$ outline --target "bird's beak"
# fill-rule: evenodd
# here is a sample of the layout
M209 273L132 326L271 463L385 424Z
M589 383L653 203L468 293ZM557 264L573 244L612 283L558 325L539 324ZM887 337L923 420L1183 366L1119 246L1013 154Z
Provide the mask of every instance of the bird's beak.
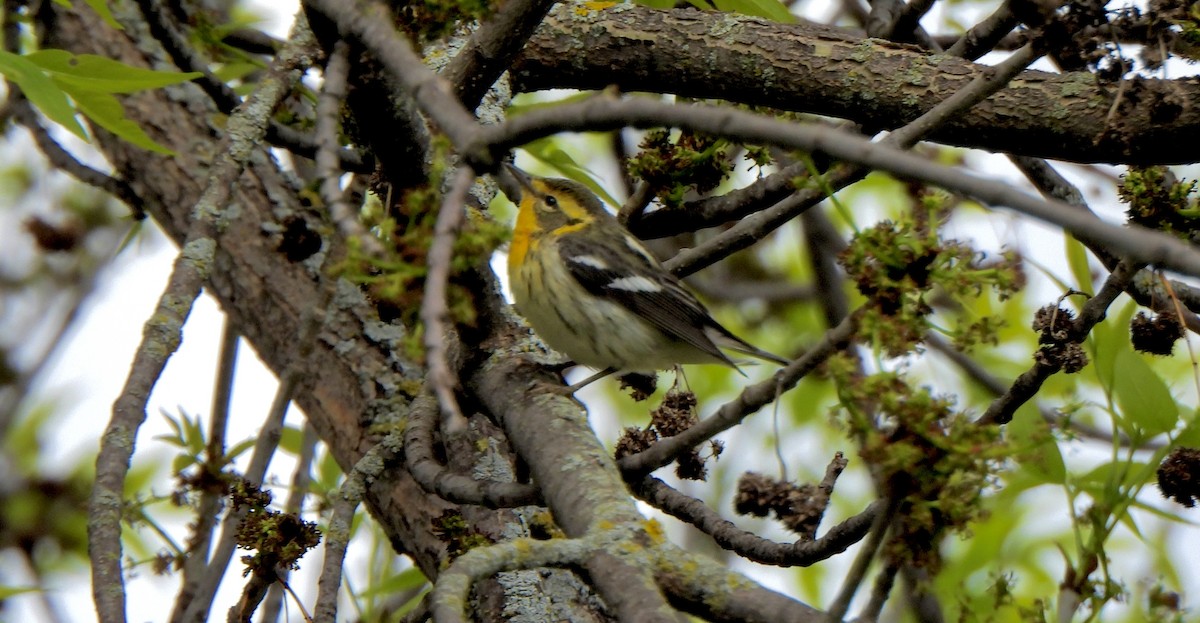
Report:
M534 194L531 180L531 176L520 169L508 163L504 163L497 177L498 182L502 191L509 199L515 203L520 203L521 198L527 193Z

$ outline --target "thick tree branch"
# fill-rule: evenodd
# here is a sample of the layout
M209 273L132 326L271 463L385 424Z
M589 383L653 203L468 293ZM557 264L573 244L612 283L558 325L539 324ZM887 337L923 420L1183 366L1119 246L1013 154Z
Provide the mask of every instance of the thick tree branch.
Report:
M626 91L673 93L701 99L712 98L851 119L871 129L891 129L915 119L986 71L986 66L901 45L870 41L827 27L804 23L786 25L753 18L691 10L658 11L634 5L621 5L597 11L582 4L558 5L531 39L514 70L514 87L521 91L557 88L602 89L613 84ZM1108 113L1118 98L1117 89L1097 84L1093 74L1026 71L1006 88L936 131L929 139L953 145L1082 162L1181 163L1194 161L1193 146L1200 138L1200 87L1200 80L1189 78L1169 80L1135 78L1127 82L1119 124Z

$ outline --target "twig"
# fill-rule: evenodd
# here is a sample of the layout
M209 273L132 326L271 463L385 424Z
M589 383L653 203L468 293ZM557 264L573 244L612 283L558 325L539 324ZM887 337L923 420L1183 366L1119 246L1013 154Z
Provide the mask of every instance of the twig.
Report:
M599 545L583 539L555 539L547 541L519 538L485 547L473 549L456 558L440 575L434 585L430 600L430 609L434 620L440 623L463 623L473 619L467 614L470 591L474 583L503 571L551 566L558 567L578 565L597 551Z
M422 488L452 503L481 505L490 508L509 508L540 503L540 493L536 486L527 484L507 482L481 481L469 476L454 473L434 457L434 432L437 411L437 400L429 392L422 392L412 403L404 433L404 454L408 471Z
M213 405L205 463L199 468L208 472L201 478L218 477L225 460L225 438L240 334L227 316L225 321L219 358L217 377L213 395ZM187 555L182 568L182 577L174 608L181 609L193 600L207 566L207 559L214 525L220 512L222 498L218 491L211 487L201 488L195 511L195 520L190 527L191 537L188 542Z
M427 271L420 311L420 317L424 326L423 342L426 349L428 381L436 397L441 415L441 430L446 433L461 431L468 425L462 413L454 393L460 383L457 374L451 367L447 359L447 327L445 322L449 315L447 291L453 247L465 213L466 196L475 178L474 170L464 163L459 170L440 208L426 261Z
M159 0L136 0L152 34L163 46L177 66L184 71L202 73L201 78L196 82L222 112L229 114L241 103L241 97L227 84L209 70L210 62L189 42L182 25L173 18L173 12ZM313 139L292 128L271 119L265 137L269 143L304 157L313 158L317 151L317 145ZM358 153L351 150L342 149L337 152L339 164L346 170L370 174L373 167Z
M1018 25L1019 21L1011 10L1010 4L1007 0L990 15L971 28L947 49L945 53L964 58L974 60L1003 45L1008 34ZM1009 50L1025 43L1014 41Z
M849 301L842 285L843 281L835 259L846 246L846 242L828 217L820 210L807 210L801 217L806 245L807 256L813 271L815 285L816 297L824 314L827 326L835 326L847 316L850 310Z
M720 565L713 565L711 559L684 551L667 551L658 577L673 605L704 620L715 621L752 621L776 623L825 623L824 614L804 603L763 587Z
M919 117L893 132L884 141L903 147L910 147L923 137L949 121L951 117L974 106L1005 86L1040 55L1032 44L1028 44L997 65L989 68L966 85Z
M1005 393L993 401L978 422L982 424L1007 424L1012 418L1018 408L1037 394L1045 380L1060 369L1056 366L1038 358L1029 369L1017 378ZM1102 288L1084 304L1079 316L1075 321L1071 333L1075 341L1081 342L1096 324L1103 319L1108 307L1118 295L1124 291L1130 281L1141 267L1138 263L1126 260L1121 262L1109 276Z
M307 495L311 477L310 472L316 446L319 440L316 429L306 420L302 427L302 440L291 482L287 499L284 505L284 512L298 514L302 511L303 501ZM277 584L269 591L259 610L261 622L268 623L276 622L282 605L284 589L291 570L285 568L280 571Z
M763 564L790 567L806 567L841 553L863 538L882 506L878 501L860 513L831 528L821 537L815 540L802 540L791 543L777 543L741 529L698 499L687 495L671 487L657 478L647 476L629 485L637 497L668 514L690 524L711 537L721 547L749 560Z
M1200 275L1200 252L1171 236L1139 227L1126 228L1110 224L1057 202L1036 197L1003 182L983 178L937 164L920 156L830 128L796 125L740 111L700 105L680 106L665 104L643 98L616 101L602 97L579 103L539 110L483 129L484 139L497 152L561 131L609 130L627 126L643 128L665 125L733 137L745 141L827 153L833 157L890 172L901 177L922 180L974 198L987 205L1007 207L1070 231L1082 240L1104 245L1135 261L1150 263L1191 275ZM715 260L699 247L664 264L677 273L696 269L701 260L710 263Z
M661 440L646 450L620 459L617 464L627 478L642 475L668 464L684 452L736 425L774 399L778 391L785 391L795 386L798 382L846 344L854 333L857 315L853 313L837 326L827 331L820 341L802 356L775 374L773 378L748 387L734 400L721 406L716 413L677 435Z
M890 497L885 500L884 509L874 519L870 527L868 537L844 578L841 589L827 611L827 620L831 623L841 623L859 586L863 580L869 567L885 538L898 506L898 500Z
M653 239L718 225L739 219L764 209L786 198L797 190L792 180L808 173L808 165L802 161L784 167L746 187L730 191L724 194L688 202L680 210L662 209L647 213L639 213L628 221L630 229L642 239ZM686 218L680 218L681 214L687 214Z
M36 112L14 83L8 82L10 91L8 104L12 107L16 119L29 130L40 150L52 166L66 173L81 182L104 191L122 202L128 207L134 220L140 221L146 218L146 208L142 199L128 182L104 173L83 163L77 159L54 140L40 123Z
M865 623L873 623L877 621L893 587L899 567L891 562L887 562L878 574L871 593L869 602L859 614L858 621Z
M555 0L511 0L501 4L496 13L479 27L455 57L442 72L441 76L450 82L458 98L467 109L474 109L491 86L510 65L512 57L516 55L553 4Z
M1079 210L1091 214L1093 213L1078 188L1061 175L1043 159L1022 156L1010 155L1010 159L1044 196L1058 199ZM1177 311L1167 301L1178 299L1192 312L1200 309L1200 289L1176 280L1169 281L1169 287L1177 296L1161 291L1156 278L1145 279L1140 275L1130 282L1127 292L1141 305L1159 311L1166 309ZM1106 268L1113 270L1121 259L1104 246L1084 243ZM1200 320L1195 313L1178 314L1185 326L1194 333L1200 333Z
M350 529L355 511L366 495L368 484L375 484L388 479L394 468L402 459L401 439L399 433L390 433L363 455L347 475L339 488L331 497L333 504L324 538L324 559L318 581L316 604L313 613L314 623L334 623L337 613L337 600L342 578L342 567L350 536Z
M324 311L311 308L305 311L301 319L298 340L298 358L281 374L280 383L270 408L256 439L243 478L253 485L261 485L282 433L284 419L296 387L306 371L304 363L313 348L317 332L323 323ZM205 572L193 598L181 613L177 608L172 619L173 623L200 621L206 620L214 597L236 548L237 528L246 515L246 509L227 513L222 522L221 535L217 541Z
M315 133L317 149L315 156L317 175L321 180L320 193L333 221L344 238L357 240L366 254L373 257L383 257L383 249L378 239L364 229L357 216L348 206L339 182L342 173L337 155L340 148L338 134L341 107L346 97L346 84L349 71L349 45L342 39L334 44L324 71L324 79L316 108Z
M125 622L125 595L121 561L121 524L125 478L131 459L138 430L146 417L146 406L151 392L166 365L167 358L179 347L183 325L206 279L215 245L206 235L212 224L203 218L193 223L188 235L189 240L177 257L170 277L153 314L145 325L143 339L137 351L125 384L113 407L112 416L106 427L96 462L96 475L89 505L88 540L92 571L93 596L99 620L104 623Z
M409 41L392 28L393 21L387 8L379 2L359 0L354 2L343 2L339 0L311 0L311 5L338 25L343 36L350 36L367 47L413 98L424 113L434 120L451 141L467 164L487 170L493 159L480 149L485 144L478 140L480 127L471 114L451 93L448 83L427 68L413 50Z

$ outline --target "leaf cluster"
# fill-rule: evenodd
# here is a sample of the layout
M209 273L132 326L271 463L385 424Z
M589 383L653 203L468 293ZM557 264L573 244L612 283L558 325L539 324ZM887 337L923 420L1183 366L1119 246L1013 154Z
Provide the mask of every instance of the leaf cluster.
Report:
M988 262L966 242L940 237L939 228L943 221L938 216L940 200L937 195L929 195L924 218L919 221L907 214L894 221L887 220L857 234L839 257L839 261L862 295L868 298L869 307L862 323L862 332L888 356L901 356L921 340L930 326L928 317L933 311L931 296L935 291L956 301L982 295L985 290L994 291L1003 301L1024 287L1025 280L1017 254L1005 253L997 260ZM966 327L959 333L959 342L966 346L978 341L994 341L995 331L1002 321L998 319L987 319Z

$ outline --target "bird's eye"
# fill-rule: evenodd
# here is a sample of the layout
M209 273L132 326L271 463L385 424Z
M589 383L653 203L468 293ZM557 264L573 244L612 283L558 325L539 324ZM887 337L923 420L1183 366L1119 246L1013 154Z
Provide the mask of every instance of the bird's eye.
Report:
M558 202L556 198L551 195L547 195L544 200L546 205L552 208L558 208Z

